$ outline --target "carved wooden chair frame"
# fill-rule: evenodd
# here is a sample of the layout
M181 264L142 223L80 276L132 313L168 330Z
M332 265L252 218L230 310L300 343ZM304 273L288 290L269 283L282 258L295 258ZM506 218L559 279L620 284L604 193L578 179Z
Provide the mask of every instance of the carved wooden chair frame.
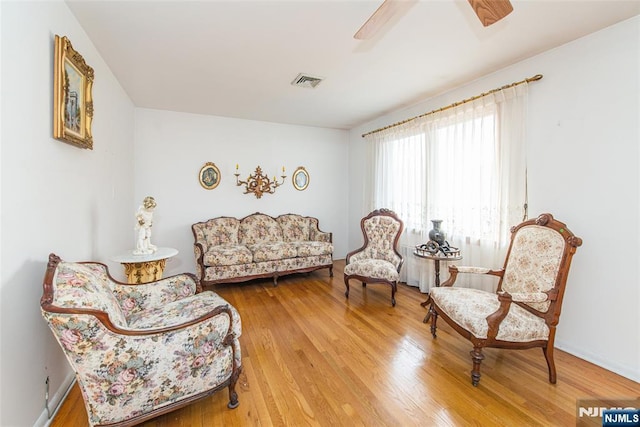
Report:
M471 267L458 267L453 265L449 267L450 277L441 287L450 287L455 283L458 273L474 273L495 276L499 278L496 294L499 304L499 308L487 317L488 330L486 338L474 336L472 332L464 328L445 313L432 297L429 311L432 316L431 333L436 339L436 324L438 316L442 317L450 326L472 343L474 349L470 352L473 364L471 375L472 385L477 386L480 379L480 366L483 359L482 349L486 347L513 349L525 349L537 347L542 348L548 366L549 382L555 384L557 378L555 365L553 356L556 327L558 323L568 274L572 258L577 248L582 244L582 240L567 229L565 224L554 219L551 214L545 213L534 219L526 221L512 228L511 242L504 263L504 267L498 270L482 269ZM553 287L543 293L547 294L548 308L544 311L538 311L526 303L518 296L513 296L502 289L504 274L507 267L517 233L524 228L534 225L545 227L556 231L564 240L564 247ZM501 340L497 338L501 323L507 315L512 304L516 304L535 316L542 318L549 330L548 339L518 342Z
M382 208L373 211L365 217L361 219L360 225L362 233L364 237L364 242L361 247L348 253L345 260L345 268L350 262L353 256L365 250L369 245L370 241L365 229L365 224L367 220L379 216L384 216L389 217L400 224L393 241L393 251L399 258L399 262L396 269L399 276L404 260L398 249L398 242L404 227L402 220L398 217L396 213L391 210ZM346 289L345 295L348 299L350 290L349 280L354 279L361 281L364 288L369 283L385 283L389 285L392 291L391 298L392 306L396 305L395 295L397 291L397 280L388 280L384 278L379 278L355 274L350 274L344 273L344 281Z

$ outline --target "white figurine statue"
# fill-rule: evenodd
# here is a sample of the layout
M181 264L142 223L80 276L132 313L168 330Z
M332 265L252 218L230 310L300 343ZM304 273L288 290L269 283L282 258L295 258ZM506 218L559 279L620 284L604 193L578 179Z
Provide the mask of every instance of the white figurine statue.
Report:
M133 252L134 255L152 254L157 250L156 246L151 244L151 232L153 216L153 211L156 206L156 203L153 197L148 196L143 200L143 204L138 209L136 216L136 224L135 228L137 233L137 239L136 248Z

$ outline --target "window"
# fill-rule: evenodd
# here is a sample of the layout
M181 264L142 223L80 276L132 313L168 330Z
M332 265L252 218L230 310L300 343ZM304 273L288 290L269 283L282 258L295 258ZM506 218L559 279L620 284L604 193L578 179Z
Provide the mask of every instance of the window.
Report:
M509 228L522 220L526 193L526 174L524 142L524 110L526 94L514 89L508 93L484 97L460 106L428 115L399 126L370 135L372 166L370 204L372 209L387 208L394 210L404 222L406 231L400 243L409 251L417 244L426 242L432 219L441 219L448 243L461 249L465 260L489 262L481 265L494 266L501 261L510 237ZM410 253L404 254L406 263L412 257Z

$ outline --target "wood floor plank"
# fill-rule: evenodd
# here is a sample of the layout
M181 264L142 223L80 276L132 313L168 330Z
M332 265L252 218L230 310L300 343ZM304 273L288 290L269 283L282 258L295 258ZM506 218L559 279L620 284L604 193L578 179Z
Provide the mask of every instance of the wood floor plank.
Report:
M640 384L558 350L555 355L559 383L550 385L543 353L539 349L515 350L486 349L480 385L474 388L469 381L471 345L444 322L438 321L438 338L432 338L428 324L421 323L427 310L419 305L426 297L415 288L400 285L396 295L397 305L391 307L390 286L371 284L365 287L352 280L349 299L345 298L343 278L344 259L335 262L333 278L325 270L279 278L277 287L268 279L239 284L218 285L214 290L238 309L242 319L243 333L240 338L243 370L236 388L240 404L235 410L227 409L228 393L226 389L182 409L147 422L145 427L208 426L468 426L555 426L576 425L576 399L640 396ZM88 425L82 398L76 384L51 423L52 427L83 427Z

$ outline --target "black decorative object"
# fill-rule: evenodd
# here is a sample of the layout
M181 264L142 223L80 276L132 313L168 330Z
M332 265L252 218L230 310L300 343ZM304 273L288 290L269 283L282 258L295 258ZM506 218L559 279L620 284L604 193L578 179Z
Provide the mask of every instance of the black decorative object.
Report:
M428 235L430 239L427 243L416 246L416 253L421 256L428 255L446 257L456 257L460 255L460 251L459 248L451 246L449 244L445 239L445 233L442 231L441 226L442 220L431 220L434 228L429 231Z

